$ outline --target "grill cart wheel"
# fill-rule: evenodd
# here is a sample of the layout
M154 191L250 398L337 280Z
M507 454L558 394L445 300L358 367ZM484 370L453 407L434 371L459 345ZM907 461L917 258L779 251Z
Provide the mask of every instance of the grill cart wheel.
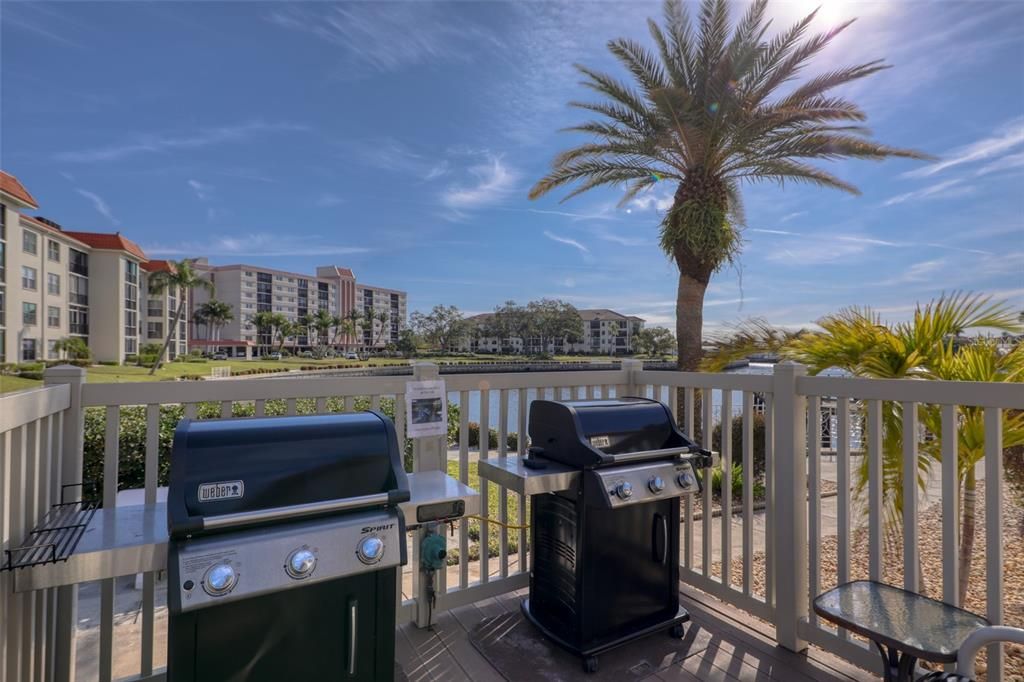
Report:
M593 673L597 672L599 667L598 660L598 656L590 656L583 659L583 668L584 672L588 673Z
M670 629L669 632L670 637L677 639L681 639L685 634L685 629L683 623L673 625Z

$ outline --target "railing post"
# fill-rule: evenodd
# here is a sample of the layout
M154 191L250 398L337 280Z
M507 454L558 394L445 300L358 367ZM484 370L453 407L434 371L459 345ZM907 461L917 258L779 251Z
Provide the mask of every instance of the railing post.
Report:
M807 422L806 398L797 392L797 378L806 375L806 367L789 361L775 365L773 379L775 459L774 494L774 556L776 564L787 568L776 572L775 609L776 640L781 646L796 652L804 651L809 644L799 636L799 622L807 618L809 605L808 578L807 444L806 435Z
M643 361L633 358L626 358L621 361L621 366L625 374L625 380L623 383L623 392L618 396L635 396L638 392L637 386L641 383L639 380L639 374L643 368Z
M70 391L70 403L62 418L60 465L60 485L82 483L84 450L84 410L82 404L83 386L86 382L86 372L84 368L67 365L61 365L45 369L44 374L44 385L68 384ZM75 663L75 630L77 619L78 587L73 585L57 588L55 615L55 640L53 644L54 657L53 682L69 682L74 679ZM82 489L71 489L81 495ZM59 485L56 492L59 500L60 490Z
M414 534L411 560L416 608L416 626L422 628L427 627L431 621L431 610L428 583L420 569L420 547L427 530L422 525ZM447 448L447 436L413 438L413 472L437 470L446 470ZM426 362L413 363L413 381L423 381L436 380L440 377L437 364ZM396 409L406 410L406 405L396 405ZM441 601L443 594L437 594L437 600Z

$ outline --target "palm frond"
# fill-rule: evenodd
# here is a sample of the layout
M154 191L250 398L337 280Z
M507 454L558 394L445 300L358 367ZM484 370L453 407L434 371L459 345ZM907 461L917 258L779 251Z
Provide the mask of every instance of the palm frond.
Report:
M771 67L757 88L750 92L751 102L758 103L762 101L784 83L796 77L799 72L807 61L827 46L829 42L853 23L856 19L849 19L826 33L815 35L793 48L791 52Z
M780 107L785 108L799 105L809 99L822 96L826 92L839 86L871 75L892 67L881 60L875 60L867 63L835 70L820 75L810 80L797 88L779 103Z
M696 72L695 55L696 49L694 45L691 24L686 8L681 0L664 0L663 11L668 31L672 58L669 63L674 64L674 69L684 76L682 82L676 83L677 87L686 87L692 90L697 76Z
M793 160L778 158L780 159L753 160L743 169L733 172L729 177L742 178L755 182L772 181L784 186L787 181L792 182L804 183L841 190L856 195L860 195L860 190L856 187L823 170Z
M655 56L637 42L627 39L617 39L609 42L608 49L621 61L640 84L646 93L669 86L664 69Z
M774 326L762 318L751 318L723 330L710 338L711 349L706 352L701 362L701 371L718 372L725 370L732 363L746 359L754 355L770 353L781 353L783 349L808 332L804 330L794 331Z

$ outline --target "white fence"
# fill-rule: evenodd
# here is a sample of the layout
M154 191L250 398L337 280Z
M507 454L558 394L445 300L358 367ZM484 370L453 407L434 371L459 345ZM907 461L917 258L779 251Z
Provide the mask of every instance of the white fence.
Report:
M438 574L437 612L524 587L528 584L528 499L475 479L475 458L509 453L509 433L519 434L513 449L525 453L528 404L531 397L582 398L645 394L670 402L687 434L700 432L703 447L710 447L715 423L730 435L732 423L720 415L738 415L743 433L737 452L730 437L721 438L722 490L731 490L732 462L742 463L743 492L738 501L723 495L717 517L709 484L700 501L686 500L683 508L681 574L683 581L763 620L781 645L799 652L809 641L863 666L875 668L877 656L856 639L815 619L808 605L823 585L850 579L852 538L866 522L869 578L882 579L885 526L882 514L882 408L900 405L907 433L918 433L916 404L938 405L947 431L958 425L957 405L984 410L986 480L1001 480L1000 422L1003 409L1024 409L1024 389L1019 385L870 380L805 376L801 366L779 365L774 375L687 373L643 370L639 361L626 360L615 370L446 375L446 388L460 409L454 446L441 439L417 439L412 449L413 470L446 469L462 481L480 487L484 515L492 508L497 524L460 521L449 549L458 551L458 564ZM103 471L101 494L104 506L115 505L122 464L141 457L146 502L156 501L161 448L161 410L178 409L187 417L317 413L397 406L394 413L400 439L405 433L403 408L406 377L334 377L88 385L77 368L53 368L47 374L48 387L0 399L0 527L3 549L19 541L59 492L59 484L81 481L85 410L91 410L90 449L96 451L97 430L102 433ZM0 572L0 682L74 679L75 587L27 595L12 595L8 575ZM101 681L115 678L115 662L127 651L138 660L136 679L161 679L155 574L142 578L139 641L115 641L115 580L102 581L99 597L98 673ZM956 603L959 493L955 438L942 440L942 597ZM836 527L836 571L822 574L822 401L835 405ZM985 563L987 615L994 623L1002 620L1001 500L996 485L985 491ZM902 538L906 586L917 589L919 512L916 492L907 495L897 534ZM424 623L427 609L418 570L418 543L413 542L398 621ZM850 425L866 412L867 513L863 515L852 496L851 442L862 438ZM755 421L764 417L765 491L761 504L754 498ZM144 436L127 450L120 436L131 419L144 419ZM904 467L916 472L918 438L904 444ZM479 416L479 453L470 447L470 414ZM413 380L437 377L436 365L416 365ZM1000 669L1000 655L995 648L989 654L990 680ZM491 428L497 431L497 448L488 445Z

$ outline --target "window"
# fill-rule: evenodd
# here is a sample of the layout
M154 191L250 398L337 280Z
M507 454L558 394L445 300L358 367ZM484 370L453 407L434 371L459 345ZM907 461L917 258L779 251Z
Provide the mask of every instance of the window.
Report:
M48 260L56 262L60 262L60 244L53 240L48 240L47 246L47 250Z
M147 299L147 317L161 317L163 314L162 302L158 299Z
M22 361L29 361L36 360L36 339L30 338L23 338L21 343L22 355Z
M128 354L133 354L137 352L137 337L125 337L125 352Z
M47 359L58 359L58 353L56 348L57 340L47 340Z
M38 253L38 236L36 233L29 230L23 230L23 251L34 255Z
M69 276L69 302L75 304L88 305L88 280L84 277L73 274Z
M163 322L147 322L147 339L163 339Z
M25 302L23 305L23 323L27 325L35 325L37 322L37 304Z
M88 335L89 331L88 318L88 312L85 308L69 308L69 333L76 335Z
M51 295L60 295L60 275L53 273L47 273L47 292Z
M47 323L48 327L55 328L60 327L61 311L59 307L55 306L47 306Z
M84 276L88 276L88 255L85 253L69 247L69 271L76 274Z
M36 279L36 269L26 266L22 266L22 288L30 290L36 290L37 286Z

